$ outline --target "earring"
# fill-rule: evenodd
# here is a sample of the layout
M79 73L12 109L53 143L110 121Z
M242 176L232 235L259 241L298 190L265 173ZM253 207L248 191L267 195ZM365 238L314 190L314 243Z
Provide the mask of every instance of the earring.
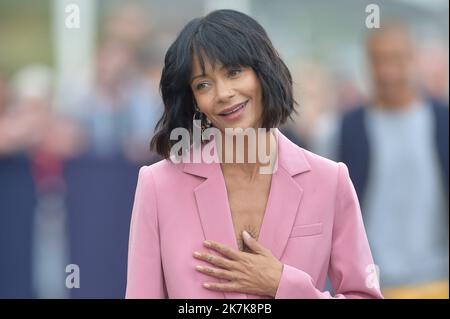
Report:
M206 129L212 126L211 124L212 124L210 120L206 117L206 120L203 120L204 116L205 117L203 113L201 112L200 111L195 102L194 101L194 105L195 111L193 115L193 125L201 130L201 143L204 143L206 140L204 136L204 133ZM201 122L201 126L195 123L200 120Z
M203 128L197 124L197 121L201 121L202 124L202 114L198 108L198 107L195 106L195 111L193 115L193 125L198 128L201 129Z

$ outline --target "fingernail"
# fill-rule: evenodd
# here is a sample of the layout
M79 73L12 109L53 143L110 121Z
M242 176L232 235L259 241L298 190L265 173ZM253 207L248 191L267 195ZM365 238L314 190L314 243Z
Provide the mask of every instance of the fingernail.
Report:
M196 269L201 270L203 269L203 267L199 265L198 266L197 264Z
M248 232L244 230L242 233L244 239L247 240L251 239L252 238L250 234Z
M205 288L209 288L211 286L207 283L205 283L203 285Z
M210 245L212 244L208 241L204 241L204 245L208 247L212 246Z
M193 254L195 257L199 257L202 255L198 252L194 252Z

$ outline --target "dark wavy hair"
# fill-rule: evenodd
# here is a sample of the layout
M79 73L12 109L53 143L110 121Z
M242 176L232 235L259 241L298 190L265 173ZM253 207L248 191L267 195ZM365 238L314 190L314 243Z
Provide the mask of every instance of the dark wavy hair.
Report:
M234 10L218 10L212 12L204 17L194 19L187 24L167 51L161 76L160 89L164 105L164 112L155 129L155 134L151 141L151 149L165 158L169 158L171 148L177 141L170 140L170 133L174 128L182 127L192 132L192 119L195 111L194 104L194 98L190 85L193 57L197 56L205 73L205 59L214 63L221 62L225 67L239 66L252 68L256 74L261 84L263 109L262 120L262 127L268 129L283 124L295 109L296 102L293 97L292 86L292 78L289 70L273 46L266 32L260 24L249 16Z

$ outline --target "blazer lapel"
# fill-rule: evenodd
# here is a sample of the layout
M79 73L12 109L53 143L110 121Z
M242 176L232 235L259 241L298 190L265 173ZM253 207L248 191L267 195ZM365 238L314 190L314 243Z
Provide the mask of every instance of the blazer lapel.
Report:
M199 216L205 239L211 240L222 243L234 249L238 249L237 243L235 237L234 230L225 182L221 171L220 164L216 163L207 164L203 163L186 163L184 169L186 173L206 178L201 184L194 189L194 194L197 205ZM224 293L226 299L243 299L247 298L247 294L237 293L231 293ZM217 253L212 250L208 250L212 253ZM221 282L226 282L226 280L221 280Z
M265 214L261 228L258 240L263 246L269 249L277 259L281 259L295 221L303 195L303 190L293 177L299 174L309 171L310 167L302 150L285 137L279 130L275 130L278 143L278 163L277 168L272 177L272 182Z
M272 177L272 183L268 201L266 211L260 231L260 235L258 241L265 247L269 249L277 259L280 259L283 253L292 229L302 197L303 191L295 182L290 175L280 168Z

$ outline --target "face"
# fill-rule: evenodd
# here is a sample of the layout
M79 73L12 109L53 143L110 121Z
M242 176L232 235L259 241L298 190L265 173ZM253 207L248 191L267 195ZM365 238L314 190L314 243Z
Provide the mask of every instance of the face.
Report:
M400 31L393 31L383 34L376 35L368 42L368 50L370 63L378 96L385 101L394 103L402 98L405 93L412 89L415 76L414 57L412 45L406 35Z
M261 127L263 107L262 104L262 91L260 82L255 72L249 67L226 67L219 63L212 65L205 58L205 72L203 75L199 59L194 57L191 81L191 88L196 102L200 112L204 113L214 126L223 132L227 128L257 128Z

